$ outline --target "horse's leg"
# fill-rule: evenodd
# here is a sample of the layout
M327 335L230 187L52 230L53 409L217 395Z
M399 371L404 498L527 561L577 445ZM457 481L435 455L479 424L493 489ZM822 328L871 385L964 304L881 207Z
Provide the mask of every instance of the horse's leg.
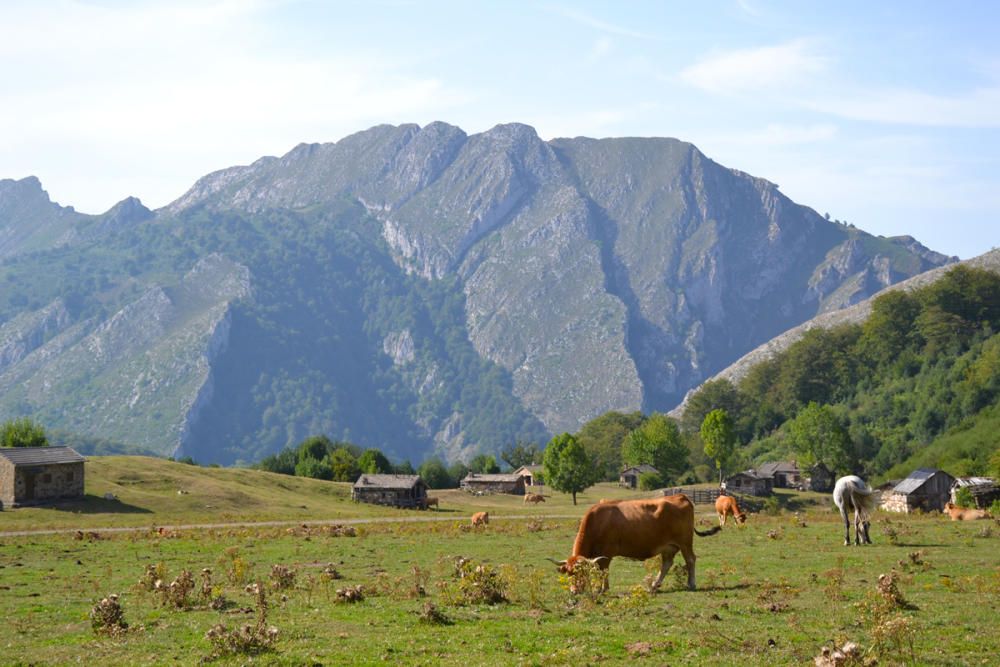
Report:
M854 521L855 525L855 545L860 546L862 543L862 532L863 530L862 525L861 512L856 503L855 504L855 517Z
M839 508L844 523L845 529L845 538L844 545L849 547L850 543L850 530L849 528L850 524L846 508L846 506L842 506Z

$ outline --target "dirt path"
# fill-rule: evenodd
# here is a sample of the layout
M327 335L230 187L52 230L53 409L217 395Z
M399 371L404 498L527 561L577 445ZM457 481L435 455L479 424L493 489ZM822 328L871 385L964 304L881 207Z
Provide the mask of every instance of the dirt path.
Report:
M320 520L287 520L186 524L167 524L148 526L63 528L8 531L0 532L0 539L14 537L59 534L72 534L80 531L98 533L120 533L147 532L161 528L170 531L202 530L211 529L301 526L347 525L386 523L407 523L453 521L466 522L467 518L463 516L414 516L412 517L386 517L352 518ZM504 516L491 514L491 520L558 519L567 519L580 518L574 515L510 515Z

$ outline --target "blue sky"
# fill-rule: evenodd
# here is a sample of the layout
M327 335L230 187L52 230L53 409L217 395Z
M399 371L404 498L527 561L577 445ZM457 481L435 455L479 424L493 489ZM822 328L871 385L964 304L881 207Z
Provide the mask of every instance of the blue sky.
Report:
M721 164L769 179L794 200L879 235L910 234L933 249L967 258L1000 244L1000 4L989 2L770 2L758 0L707 2L314 2L303 0L152 2L7 0L0 10L0 179L38 175L54 200L86 212L101 212L129 194L156 208L170 202L208 171L284 153L301 141L333 141L376 124L445 120L473 133L511 120L531 124L544 139L562 136L668 136L687 140Z

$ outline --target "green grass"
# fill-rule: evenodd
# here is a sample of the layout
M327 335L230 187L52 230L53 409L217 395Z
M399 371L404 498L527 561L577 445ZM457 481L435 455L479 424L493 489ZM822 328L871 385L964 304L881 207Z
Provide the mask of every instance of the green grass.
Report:
M598 598L569 595L566 582L545 559L569 556L577 520L539 517L580 513L597 498L632 494L610 485L593 488L575 509L562 493L527 509L516 498L468 496L459 492L442 493L442 512L407 512L355 505L337 494L324 496L315 482L237 470L197 469L176 472L185 480L216 479L215 501L271 497L274 515L292 515L294 508L271 482L285 482L308 509L299 511L311 519L359 516L399 517L399 521L355 525L357 536L336 536L322 526L241 527L158 532L55 534L0 538L0 615L7 620L2 663L193 664L213 654L205 633L218 622L231 627L253 622L252 599L229 574L242 566L247 578L267 581L273 564L287 565L297 572L294 589L268 591L270 606L267 622L280 630L274 649L257 656L218 657L215 664L369 664L373 663L543 665L643 662L674 665L807 664L830 641L855 640L875 655L873 630L859 605L871 608L880 574L897 571L900 590L912 607L891 613L903 616L899 648L887 639L879 664L975 665L998 651L995 619L1000 611L1000 528L992 522L951 523L938 515L908 517L878 514L872 529L873 547L842 547L842 526L822 497L785 493L782 503L802 511L752 515L748 525L696 540L698 592L681 590L676 576L668 576L661 591L649 596L640 586L658 565L617 559L611 565L611 592ZM198 579L201 568L211 568L216 587L233 605L217 612L198 600L187 609L173 609L137 585L147 565L162 564L167 582L186 568ZM169 516L202 524L220 517L185 505L190 495L180 497L168 483L127 482L118 457L108 457L120 490L128 487L137 508L152 502L146 524L165 525ZM462 604L454 562L459 555L493 567L506 583L508 603ZM119 593L130 631L119 637L95 637L87 615L95 603L110 593ZM336 588L362 585L366 599L353 604L336 602ZM484 529L468 529L468 512L479 507L491 510L491 524ZM75 514L81 525L95 528L123 515ZM420 619L429 602L450 622L433 625ZM332 562L344 579L326 582L320 572ZM701 526L715 523L710 507L697 507ZM39 513L37 509L2 512L0 527L23 512ZM241 519L256 510L233 507L226 511ZM94 484L112 482L88 470Z

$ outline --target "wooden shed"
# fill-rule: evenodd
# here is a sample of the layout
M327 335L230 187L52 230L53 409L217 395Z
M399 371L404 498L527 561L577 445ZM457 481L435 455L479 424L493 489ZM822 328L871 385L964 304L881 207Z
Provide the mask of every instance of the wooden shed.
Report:
M357 502L362 502L406 508L427 509L427 485L419 475L369 474L362 474L352 488L352 499Z
M967 488L971 494L977 508L984 509L988 509L995 500L1000 500L1000 487L994 479L983 477L967 477L956 479L951 488L951 502L956 503L956 492L961 488Z
M518 495L524 495L526 491L525 486L525 476L516 472L507 474L496 474L470 473L460 481L460 487L468 492L480 494L491 494L498 493Z
M903 513L909 513L917 510L926 511L943 511L945 503L949 502L951 495L951 488L955 481L954 477L943 471L931 468L922 468L916 470L894 487L888 494L884 494L881 505L884 510Z
M772 488L799 488L802 484L802 474L796 462L794 461L781 461L777 462L770 462L764 463L757 467L755 473L757 477L768 479L772 481Z
M632 489L638 488L639 478L645 474L655 474L659 475L659 471L653 466L645 464L627 468L620 473L619 486L626 487Z
M0 508L42 504L60 499L81 498L84 494L84 468L85 458L68 446L49 447L0 448Z
M773 488L773 482L771 478L760 477L751 471L747 471L734 474L728 477L724 481L724 488L727 494L744 494L758 496L768 496L772 494Z

